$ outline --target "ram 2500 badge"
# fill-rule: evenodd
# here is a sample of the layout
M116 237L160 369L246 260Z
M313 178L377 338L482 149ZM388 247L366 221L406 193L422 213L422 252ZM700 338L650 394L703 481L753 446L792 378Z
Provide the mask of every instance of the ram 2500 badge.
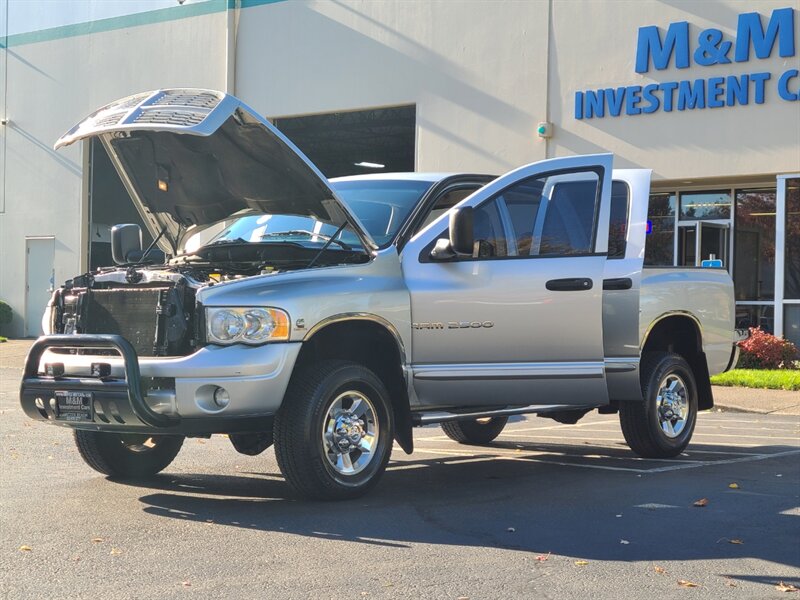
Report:
M274 444L278 466L300 496L331 499L359 496L376 483L386 467L394 442L410 454L413 427L438 422L450 438L465 444L487 444L500 434L510 415L532 413L573 424L591 410L617 414L630 449L644 457L673 457L688 445L700 410L713 406L709 375L729 369L736 357L732 280L723 269L643 268L650 171L612 169L612 155L574 156L529 164L496 178L483 175L402 174L343 178L329 182L289 140L237 98L208 90L169 89L135 95L101 108L62 137L55 147L94 137L103 144L153 238L155 248L143 250L138 226L121 225L111 233L115 266L77 277L55 292L45 316L46 334L34 343L27 359L19 397L28 416L72 429L80 455L95 470L120 479L151 476L171 464L186 437L227 433L237 451L254 456Z

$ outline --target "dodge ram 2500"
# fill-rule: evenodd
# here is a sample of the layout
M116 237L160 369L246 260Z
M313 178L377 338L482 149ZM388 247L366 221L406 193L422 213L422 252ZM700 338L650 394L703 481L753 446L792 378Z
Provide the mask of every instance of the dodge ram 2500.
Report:
M119 225L111 233L115 265L73 278L54 294L45 316L46 333L32 345L21 384L21 406L30 417L73 429L80 456L97 471L118 478L148 477L170 465L186 437L226 433L237 451L254 456L274 444L278 465L299 496L329 499L354 497L371 488L385 470L394 442L410 454L413 427L438 422L449 437L464 444L488 444L500 434L510 415L533 413L571 424L591 410L618 414L629 448L644 457L673 457L687 448L700 410L713 406L709 374L729 369L737 356L732 282L725 269L643 268L650 170L612 170L612 155L572 156L529 164L501 176L408 174L352 177L328 181L287 138L237 98L210 90L168 89L131 96L101 108L60 138L55 147L97 137L108 153L161 254L159 265L142 245L139 226Z

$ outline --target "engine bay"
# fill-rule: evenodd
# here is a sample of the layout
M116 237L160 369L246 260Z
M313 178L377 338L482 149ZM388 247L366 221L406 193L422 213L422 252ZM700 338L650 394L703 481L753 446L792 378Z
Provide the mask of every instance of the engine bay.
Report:
M176 256L163 265L135 264L104 268L71 279L53 295L48 310L49 332L64 334L119 334L131 343L139 356L185 356L205 344L203 311L198 309L196 299L198 291L205 287L229 283L258 276L269 276L288 271L343 264L361 263L370 259L366 252L329 248L307 247L294 243L278 243L260 244L233 241L222 244L206 246L193 253Z

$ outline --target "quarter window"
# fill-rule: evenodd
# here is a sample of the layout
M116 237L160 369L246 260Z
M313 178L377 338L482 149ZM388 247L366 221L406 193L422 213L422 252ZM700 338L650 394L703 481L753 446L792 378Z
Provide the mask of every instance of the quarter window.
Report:
M608 258L624 258L625 254L629 208L629 202L628 187L626 183L619 181L613 181L612 186L611 203L608 244Z

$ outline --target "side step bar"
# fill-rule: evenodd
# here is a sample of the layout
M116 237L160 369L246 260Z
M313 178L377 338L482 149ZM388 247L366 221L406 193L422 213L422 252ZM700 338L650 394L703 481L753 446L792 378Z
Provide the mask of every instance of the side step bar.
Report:
M469 412L432 411L428 412L412 412L412 423L417 426L440 423L449 421L466 420L504 416L562 411L581 411L597 407L594 406L559 405L532 405L524 406L507 407L493 410L479 409Z

